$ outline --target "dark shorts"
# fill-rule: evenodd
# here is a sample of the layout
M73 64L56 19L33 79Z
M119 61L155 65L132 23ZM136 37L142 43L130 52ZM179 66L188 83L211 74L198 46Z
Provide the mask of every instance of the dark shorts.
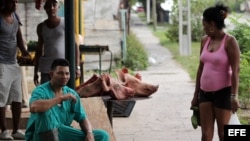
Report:
M230 87L226 87L217 91L210 92L206 92L202 90L200 90L199 97L199 103L207 102L211 102L213 103L215 107L225 109L231 110L231 104L230 100L231 90L231 85Z

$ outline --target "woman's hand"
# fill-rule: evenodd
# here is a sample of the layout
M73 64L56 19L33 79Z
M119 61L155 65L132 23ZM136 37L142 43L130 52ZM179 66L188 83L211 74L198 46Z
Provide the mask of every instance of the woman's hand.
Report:
M231 97L231 108L233 113L237 112L238 108L240 108L240 104L238 98L234 97Z

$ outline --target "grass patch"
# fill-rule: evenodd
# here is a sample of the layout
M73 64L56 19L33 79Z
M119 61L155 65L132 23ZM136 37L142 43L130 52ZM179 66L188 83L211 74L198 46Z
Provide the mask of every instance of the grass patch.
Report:
M116 64L115 68L121 68L125 67L132 71L145 70L146 70L149 64L148 63L148 55L143 45L138 39L135 34L131 31L129 35L127 37L127 50L126 59L116 62Z
M127 36L127 55L128 53L126 60L124 61L124 65L128 68L132 69L133 70L145 70L148 66L148 56L146 51L142 43L141 43L133 32L129 32L131 33Z

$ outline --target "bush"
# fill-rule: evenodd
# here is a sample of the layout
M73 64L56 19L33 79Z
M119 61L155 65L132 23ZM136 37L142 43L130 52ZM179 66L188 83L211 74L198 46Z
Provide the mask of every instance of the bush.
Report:
M132 70L145 70L148 66L148 57L147 52L146 52L144 47L137 38L131 31L130 33L127 37L127 53L126 60L124 60L123 65L128 68Z
M175 25L177 24L171 24L170 26L169 24L167 31L166 30L165 35L167 38L168 39L173 42L178 42L179 40L179 32L178 34L179 30L179 27Z
M249 96L250 90L250 74L249 76L250 68L250 48L249 46L250 42L249 38L250 36L250 32L249 25L248 25L245 23L240 23L239 16L235 15L233 19L232 17L231 20L234 24L235 26L233 30L229 31L230 34L234 36L237 40L240 48L241 54L240 70L239 93L239 98L242 104L241 108L250 108L250 94Z
M237 40L242 54L243 53L244 53L250 50L249 43L250 45L250 39L249 41L250 33L249 25L245 23L241 23L238 21L240 21L239 19L240 17L235 16L235 18L232 18L230 19L231 21L235 26L235 28L233 30L229 31L230 34L234 36Z
M250 69L250 51L247 52L241 55L240 71L240 75L239 90L239 98L242 104L241 107L244 108L250 108L250 94L249 96L250 90L250 73L249 75Z

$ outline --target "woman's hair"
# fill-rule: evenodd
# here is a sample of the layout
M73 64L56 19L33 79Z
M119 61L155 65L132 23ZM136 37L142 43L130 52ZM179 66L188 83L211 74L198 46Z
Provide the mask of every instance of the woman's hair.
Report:
M0 0L0 10L1 12L4 7L5 5L5 0Z
M225 28L225 25L224 20L227 16L229 12L230 12L229 7L225 6L223 3L217 3L215 6L207 8L203 13L203 20L207 22L212 22L212 21L217 25L215 26L219 29L221 29Z

